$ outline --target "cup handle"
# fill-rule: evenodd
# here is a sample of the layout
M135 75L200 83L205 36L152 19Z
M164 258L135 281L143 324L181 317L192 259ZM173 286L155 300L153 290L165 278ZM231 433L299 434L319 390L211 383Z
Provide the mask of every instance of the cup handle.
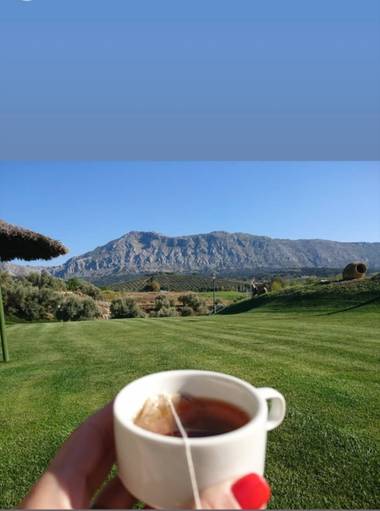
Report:
M284 398L281 393L274 389L267 387L262 388L258 388L257 390L263 398L267 401L271 401L271 407L268 412L268 417L267 421L266 426L267 431L273 430L281 424L285 416L286 410L286 403Z

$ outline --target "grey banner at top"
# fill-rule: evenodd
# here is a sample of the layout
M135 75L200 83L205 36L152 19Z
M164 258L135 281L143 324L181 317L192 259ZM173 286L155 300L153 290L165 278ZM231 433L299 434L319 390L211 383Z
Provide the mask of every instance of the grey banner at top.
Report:
M0 7L0 159L137 159L288 160L380 160L380 3L376 0L320 0L316 3L297 0L238 1L194 0L190 2L146 0L2 0Z

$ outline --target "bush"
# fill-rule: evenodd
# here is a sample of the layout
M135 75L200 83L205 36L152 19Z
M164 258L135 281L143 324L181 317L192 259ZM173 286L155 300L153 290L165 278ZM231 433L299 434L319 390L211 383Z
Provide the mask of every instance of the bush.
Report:
M178 300L183 306L187 306L192 308L195 312L201 305L202 301L199 297L199 296L194 293L190 293L183 295L179 296Z
M112 300L110 308L111 318L115 319L118 318L132 318L145 317L145 314L133 298L119 298Z
M66 290L66 285L63 279L56 278L51 275L46 271L42 271L41 273L33 272L20 279L26 280L25 281L35 287L42 288L50 288L56 290L62 290L60 291Z
M45 319L45 312L43 306L39 302L39 295L38 291L32 288L26 292L25 296L20 308L19 307L18 315L29 321Z
M57 308L56 315L57 319L64 321L75 321L87 319L92 319L100 315L95 302L91 297L83 298L85 299L75 296L68 296L59 304Z
M101 299L102 295L100 289L95 286L89 282L83 280L76 277L72 277L66 281L66 289L74 292L78 292L87 295L96 300Z
M40 273L32 273L26 276L20 277L12 277L8 275L0 274L2 286L5 313L29 321L58 319L67 320L90 319L98 316L99 312L95 302L92 298L88 297L77 296L63 297L62 290L66 290L66 285L64 281L53 277L47 272Z
M171 306L171 302L167 296L163 295L157 295L154 302L154 309L157 311L161 310L163 308L170 308Z
M171 307L167 308L168 307L164 307L159 310L158 311L154 310L150 313L150 317L174 317L178 316L178 313L176 309Z
M208 314L208 309L204 300L203 300L197 295L193 293L189 293L181 296L177 299L183 304L182 311L186 308L190 308L194 313L199 314ZM181 315L189 315L187 309L186 309L186 313Z
M181 311L181 315L184 316L190 316L194 315L194 310L190 307L186 305L182 307Z
M54 319L57 306L60 300L60 294L50 288L40 288L33 286L24 280L15 279L3 287L3 294L4 308L6 313L29 321L47 319Z
M283 279L280 277L274 277L271 281L271 291L278 291L284 288L285 287L285 283Z
M194 312L199 315L206 315L210 313L209 309L205 303L204 303Z
M90 297L89 297L82 300L82 312L80 320L81 319L93 319L97 317L99 317L100 313L97 306L95 300Z
M9 286L10 286L12 282L12 278L10 274L8 272L4 271L0 271L0 284L2 287Z
M151 317L173 317L178 315L176 308L174 307L175 301L171 299L164 295L159 295L155 297L154 306L154 310L150 314Z

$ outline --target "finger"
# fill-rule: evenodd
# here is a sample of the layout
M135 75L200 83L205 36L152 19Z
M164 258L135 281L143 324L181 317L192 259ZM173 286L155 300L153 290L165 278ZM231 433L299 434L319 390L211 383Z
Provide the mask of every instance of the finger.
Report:
M80 427L75 430L61 448L50 464L48 470L37 483L22 504L26 507L35 507L34 504L42 500L47 507L54 508L87 508L95 491L105 479L115 460L115 452L113 430L112 402L86 420Z
M92 507L96 509L126 509L131 508L136 501L136 499L127 491L118 477L113 478L99 494L96 499Z
M201 493L201 509L264 509L269 501L271 492L268 484L265 479L257 474L251 473L236 480L229 480L209 488Z
M76 430L72 434L60 450L50 465L49 469L59 480L75 503L88 506L92 496L107 476L115 460L115 452L113 430L113 401L89 418ZM85 482L78 495L78 484L81 480Z

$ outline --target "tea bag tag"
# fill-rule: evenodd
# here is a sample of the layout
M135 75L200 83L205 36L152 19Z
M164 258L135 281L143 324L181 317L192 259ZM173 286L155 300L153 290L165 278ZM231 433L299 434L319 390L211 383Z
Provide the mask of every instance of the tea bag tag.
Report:
M164 394L164 396L168 403L176 423L178 429L183 439L184 443L187 464L188 466L194 501L196 509L202 509L198 485L197 484L194 465L191 452L191 449L188 436L183 426L180 418L178 415L174 406L170 395Z

